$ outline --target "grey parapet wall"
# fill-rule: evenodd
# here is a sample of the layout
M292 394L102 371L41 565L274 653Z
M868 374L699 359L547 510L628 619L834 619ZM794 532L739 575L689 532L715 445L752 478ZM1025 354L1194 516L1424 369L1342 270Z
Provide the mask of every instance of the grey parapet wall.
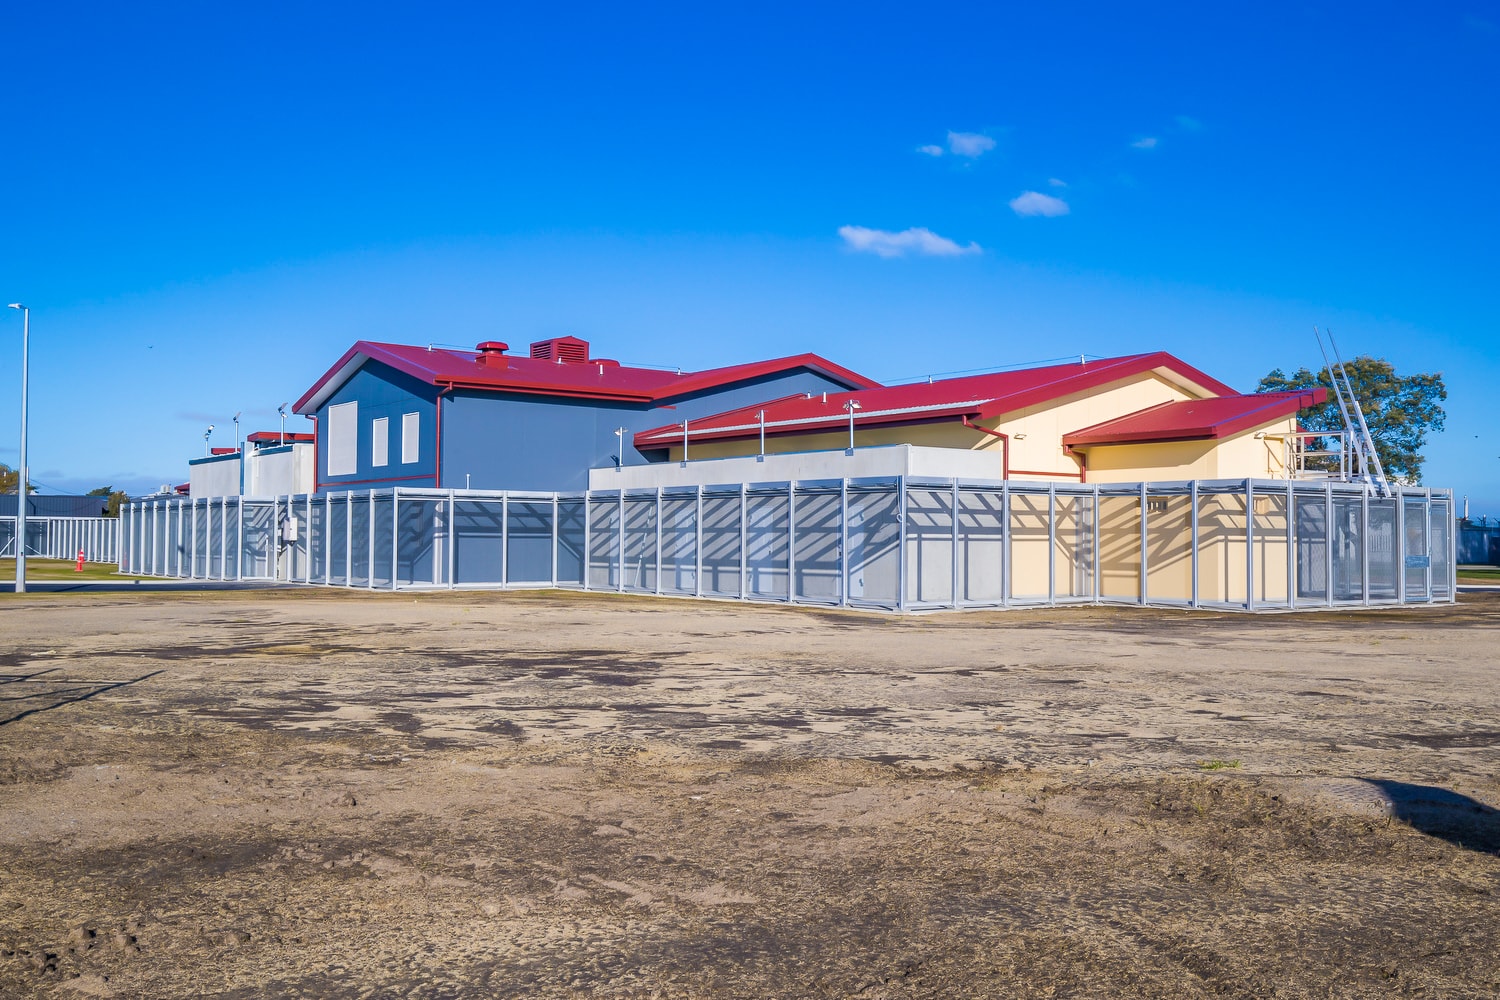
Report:
M904 611L1086 604L1119 604L1260 611L1425 604L1455 600L1454 521L1451 492L1401 487L1385 497L1356 484L1245 480L1091 485L899 477L546 493L387 489L267 498L164 500L132 504L123 513L122 571L190 579L255 580L381 590L563 588Z

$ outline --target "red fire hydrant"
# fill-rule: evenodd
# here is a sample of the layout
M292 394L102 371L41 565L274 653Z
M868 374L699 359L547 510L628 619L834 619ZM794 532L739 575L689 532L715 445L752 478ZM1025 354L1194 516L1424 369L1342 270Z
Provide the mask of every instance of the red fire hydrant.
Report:
M81 548L78 552L75 568L75 572L82 572L84 568L85 558L85 551Z

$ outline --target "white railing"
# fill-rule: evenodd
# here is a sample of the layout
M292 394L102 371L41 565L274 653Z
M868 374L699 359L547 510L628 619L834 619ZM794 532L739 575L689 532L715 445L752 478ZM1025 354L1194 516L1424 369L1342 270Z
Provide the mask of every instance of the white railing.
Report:
M29 514L26 519L27 535L25 552L28 557L74 560L82 550L86 562L117 563L119 559L120 522L118 518L96 517L42 517ZM0 517L0 558L13 558L16 554L16 517Z

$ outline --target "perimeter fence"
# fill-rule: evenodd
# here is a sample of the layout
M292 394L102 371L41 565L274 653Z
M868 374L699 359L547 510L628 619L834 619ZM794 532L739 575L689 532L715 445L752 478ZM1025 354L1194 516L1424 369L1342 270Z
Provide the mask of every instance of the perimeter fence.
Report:
M124 509L120 569L137 574L209 580L257 580L379 590L562 588L908 611L1095 603L1264 610L1454 601L1454 524L1451 492L1404 488L1385 498L1354 484L1250 480L1092 485L895 478L561 493L530 493L394 489L264 498L222 498L141 502Z
M26 556L31 557L74 560L82 550L86 562L118 563L121 557L119 545L121 521L117 518L97 517L76 518L70 517L44 517L29 515L26 519ZM13 558L16 554L16 517L0 517L0 558Z

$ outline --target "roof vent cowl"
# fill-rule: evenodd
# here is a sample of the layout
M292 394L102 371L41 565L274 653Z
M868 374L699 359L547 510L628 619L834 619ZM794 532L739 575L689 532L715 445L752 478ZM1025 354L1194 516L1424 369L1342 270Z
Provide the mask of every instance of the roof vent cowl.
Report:
M534 359L559 363L585 363L590 361L589 352L590 346L588 342L575 337L565 336L535 342L530 345L530 357Z
M476 348L478 354L477 361L481 364L494 367L504 368L508 366L508 359L504 356L509 344L497 341L486 341L478 344Z

